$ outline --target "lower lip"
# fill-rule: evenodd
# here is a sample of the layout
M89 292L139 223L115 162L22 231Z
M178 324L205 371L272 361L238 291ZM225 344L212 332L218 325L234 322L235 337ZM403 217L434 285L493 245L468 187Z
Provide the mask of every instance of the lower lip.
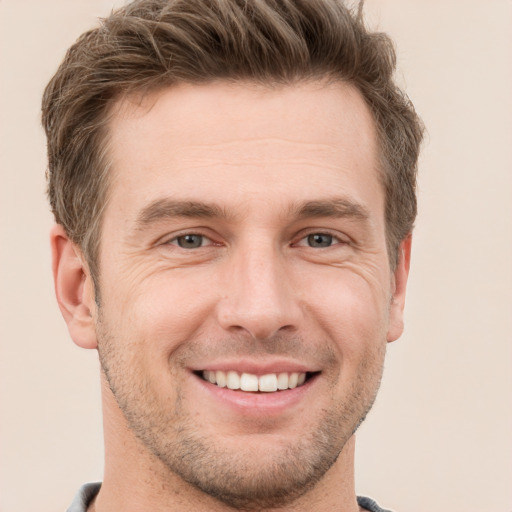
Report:
M316 374L312 376L302 385L297 388L267 393L265 392L246 392L217 386L193 374L194 378L202 388L210 397L228 407L232 408L237 412L246 415L252 415L259 416L263 414L268 415L278 415L295 406L299 405L314 386L319 376Z

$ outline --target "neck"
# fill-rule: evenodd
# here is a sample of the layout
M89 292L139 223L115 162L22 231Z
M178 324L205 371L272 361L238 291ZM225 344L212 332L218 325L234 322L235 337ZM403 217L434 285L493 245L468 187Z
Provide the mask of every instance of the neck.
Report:
M102 387L105 447L105 469L104 480L100 491L94 502L89 508L89 512L101 512L122 510L126 512L141 512L147 510L158 512L177 510L181 512L191 512L199 510L207 510L213 512L226 512L236 510L199 490L175 474L154 455L149 453L141 441L134 436L103 377ZM266 512L294 512L343 510L349 512L359 512L356 500L354 481L354 461L355 439L353 435L346 444L335 463L315 486L305 494L289 504L275 508L266 508Z

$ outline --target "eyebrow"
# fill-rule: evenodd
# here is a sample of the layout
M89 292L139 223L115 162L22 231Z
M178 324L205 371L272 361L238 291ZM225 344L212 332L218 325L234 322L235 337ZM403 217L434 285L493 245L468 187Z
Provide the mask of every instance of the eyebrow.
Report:
M231 219L236 217L218 205L195 201L186 201L163 198L152 202L141 210L136 220L136 227L141 230L154 223L162 220L178 218L201 218L210 219L214 218ZM298 219L327 217L336 218L350 218L366 222L370 216L368 210L362 205L353 201L342 198L306 201L293 205L289 209L289 215Z
M187 218L227 218L228 215L225 210L216 205L194 201L183 201L164 198L152 202L141 210L136 220L136 225L139 229L143 229L149 225L162 220L182 217Z
M362 205L356 202L342 198L332 198L334 199L306 201L295 206L291 211L295 216L301 219L310 218L328 217L335 218L350 218L362 221L367 221L370 216L368 209Z

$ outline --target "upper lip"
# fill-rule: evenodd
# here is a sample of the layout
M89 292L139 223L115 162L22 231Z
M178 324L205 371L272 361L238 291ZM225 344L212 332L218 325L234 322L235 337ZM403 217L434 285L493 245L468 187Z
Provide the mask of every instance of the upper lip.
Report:
M202 371L235 371L239 373L247 373L260 376L263 375L277 373L297 373L318 372L320 369L309 364L287 360L258 361L238 358L231 360L225 360L196 365L190 368L193 372Z

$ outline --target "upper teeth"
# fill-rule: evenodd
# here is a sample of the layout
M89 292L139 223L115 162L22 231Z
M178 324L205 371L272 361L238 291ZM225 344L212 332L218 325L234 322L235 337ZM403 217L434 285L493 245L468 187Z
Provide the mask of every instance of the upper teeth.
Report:
M306 373L274 373L258 376L253 374L245 373L240 374L235 371L210 371L206 370L202 372L204 379L220 387L226 387L233 390L252 391L273 392L280 390L292 389L303 384L306 378Z

